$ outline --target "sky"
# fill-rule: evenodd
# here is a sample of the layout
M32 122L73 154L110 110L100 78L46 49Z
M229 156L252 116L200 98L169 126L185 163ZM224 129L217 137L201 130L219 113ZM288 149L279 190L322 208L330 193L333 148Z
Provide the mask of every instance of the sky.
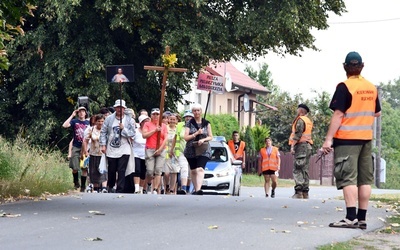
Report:
M301 53L301 57L288 55L280 56L274 53L250 62L231 62L242 72L247 64L254 69L259 70L258 64L268 63L274 84L279 86L281 90L287 91L292 95L300 93L306 98L311 98L316 95L310 91L315 90L319 93L325 91L332 95L337 84L345 80L346 76L342 65L348 52L357 51L362 57L364 64L362 75L374 84L385 83L396 80L400 78L400 37L399 33L400 21L400 0L350 0L345 1L347 12L339 16L332 13L328 19L329 29L320 31L311 31L316 40L314 44L321 51L306 50Z

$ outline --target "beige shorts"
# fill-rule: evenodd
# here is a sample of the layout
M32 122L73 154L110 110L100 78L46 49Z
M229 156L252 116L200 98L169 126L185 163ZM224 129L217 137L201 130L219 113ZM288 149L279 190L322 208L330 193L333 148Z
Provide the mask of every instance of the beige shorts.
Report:
M176 173L180 172L181 166L180 166L177 158L176 157L172 157L165 160L165 165L164 172L169 173Z
M187 160L185 156L181 153L178 158L178 162L180 166L180 174L181 178L187 178L189 177L189 173L188 168L189 170L189 165Z
M163 151L160 155L156 156L154 156L155 149L145 149L145 157L146 171L146 175L148 176L152 176L156 175L159 176L162 174L163 168L165 161L166 150Z

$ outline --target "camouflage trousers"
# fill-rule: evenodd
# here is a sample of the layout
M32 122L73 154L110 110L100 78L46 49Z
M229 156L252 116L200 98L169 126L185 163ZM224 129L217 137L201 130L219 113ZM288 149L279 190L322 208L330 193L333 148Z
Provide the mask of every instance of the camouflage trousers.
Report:
M294 159L293 176L295 183L295 188L294 186L295 191L309 192L309 162L312 148L310 144L306 143L299 143L301 144L296 144L294 147L295 154L294 155Z

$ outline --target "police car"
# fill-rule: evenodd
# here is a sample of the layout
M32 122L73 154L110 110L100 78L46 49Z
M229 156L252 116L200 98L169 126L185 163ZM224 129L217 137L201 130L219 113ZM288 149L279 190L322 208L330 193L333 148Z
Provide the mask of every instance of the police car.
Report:
M235 160L232 153L223 136L215 136L210 143L212 153L212 157L207 163L205 167L205 174L203 183L201 188L204 194L223 194L228 195L239 196L240 192L242 175L241 160Z

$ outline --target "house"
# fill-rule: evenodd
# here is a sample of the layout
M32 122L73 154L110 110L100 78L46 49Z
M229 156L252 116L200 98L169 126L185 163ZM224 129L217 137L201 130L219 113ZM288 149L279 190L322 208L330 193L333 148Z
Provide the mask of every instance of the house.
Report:
M204 113L207 107L207 114L230 114L238 119L240 127L247 126L254 126L256 123L256 117L255 108L257 104L259 104L271 109L276 109L275 107L257 102L257 95L266 95L270 93L270 91L259 83L252 79L247 75L243 73L236 68L229 62L211 62L201 74L208 74L219 77L224 84L224 90L217 93L197 89L199 88L197 78L192 83L192 91L182 97L191 103L200 103L203 107L203 111ZM181 105L178 109L189 109L190 105L185 106Z

